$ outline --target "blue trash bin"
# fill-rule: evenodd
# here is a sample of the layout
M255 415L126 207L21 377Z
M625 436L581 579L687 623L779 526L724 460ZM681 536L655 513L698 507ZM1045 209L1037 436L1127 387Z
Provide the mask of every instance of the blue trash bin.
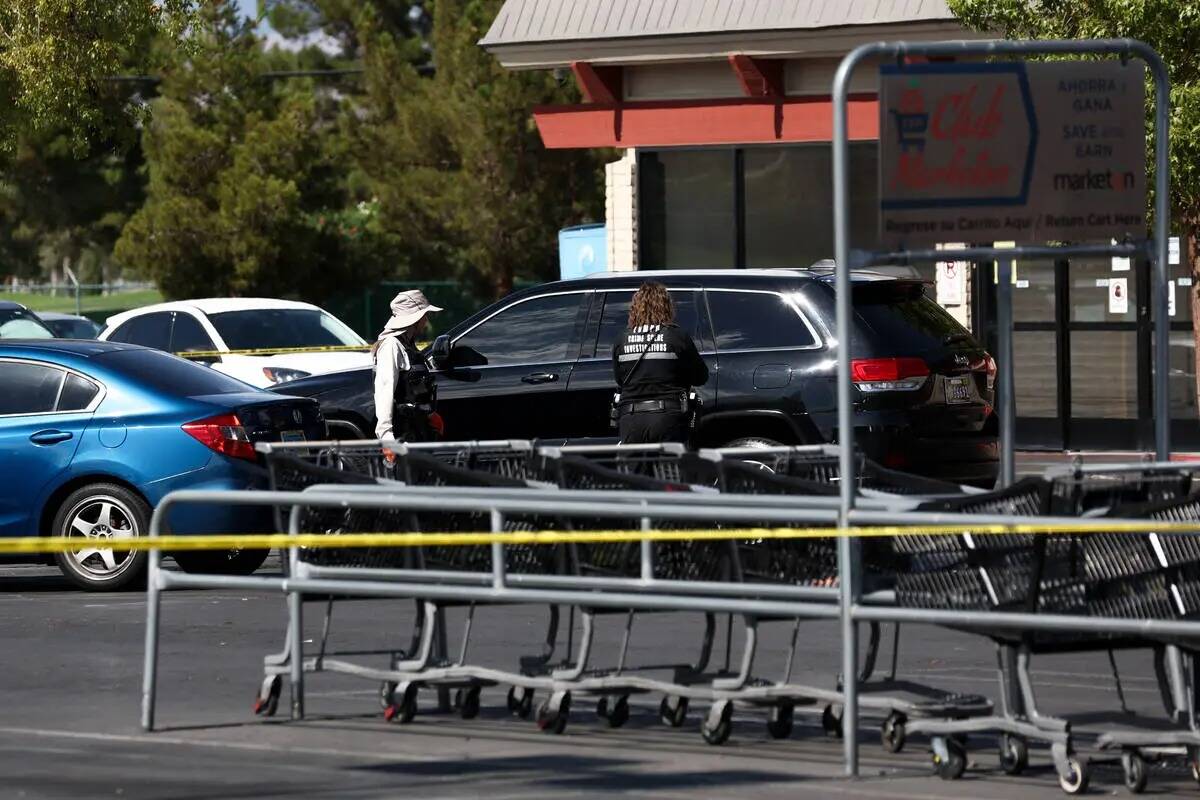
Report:
M564 228L559 233L560 265L560 278L564 280L580 278L592 273L606 271L607 265L606 228L605 224L588 224Z

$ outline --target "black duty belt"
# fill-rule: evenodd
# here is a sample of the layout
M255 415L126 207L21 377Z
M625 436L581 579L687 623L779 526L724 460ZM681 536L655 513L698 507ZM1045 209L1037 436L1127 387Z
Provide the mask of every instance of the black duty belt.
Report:
M651 400L647 401L638 401L624 402L619 405L620 411L624 413L669 412L682 412L684 408L683 404L678 401L672 400Z

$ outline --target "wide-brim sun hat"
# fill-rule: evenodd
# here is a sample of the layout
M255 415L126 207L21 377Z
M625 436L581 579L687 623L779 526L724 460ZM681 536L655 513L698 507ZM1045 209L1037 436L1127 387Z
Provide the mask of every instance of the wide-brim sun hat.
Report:
M432 304L425 296L421 290L414 289L398 293L390 304L392 315L383 330L383 334L405 329L416 323L428 313L442 311L443 309Z

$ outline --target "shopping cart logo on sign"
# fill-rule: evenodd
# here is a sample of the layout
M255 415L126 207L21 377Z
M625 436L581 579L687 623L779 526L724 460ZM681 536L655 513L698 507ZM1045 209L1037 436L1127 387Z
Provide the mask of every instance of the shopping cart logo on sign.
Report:
M926 111L923 93L915 85L902 92L898 108L889 109L895 120L898 142L903 153L912 150L923 153L929 125L929 115Z

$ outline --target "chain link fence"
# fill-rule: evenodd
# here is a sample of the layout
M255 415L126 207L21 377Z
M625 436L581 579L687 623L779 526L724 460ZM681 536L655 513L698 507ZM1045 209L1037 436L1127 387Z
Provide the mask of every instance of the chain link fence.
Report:
M420 289L433 304L445 310L431 317L430 336L444 333L456 324L490 303L489 299L478 296L456 281L385 281L357 292L335 297L323 303L323 307L355 330L368 341L373 341L389 316L389 303L398 292L411 289ZM537 281L516 281L514 291L536 285Z

